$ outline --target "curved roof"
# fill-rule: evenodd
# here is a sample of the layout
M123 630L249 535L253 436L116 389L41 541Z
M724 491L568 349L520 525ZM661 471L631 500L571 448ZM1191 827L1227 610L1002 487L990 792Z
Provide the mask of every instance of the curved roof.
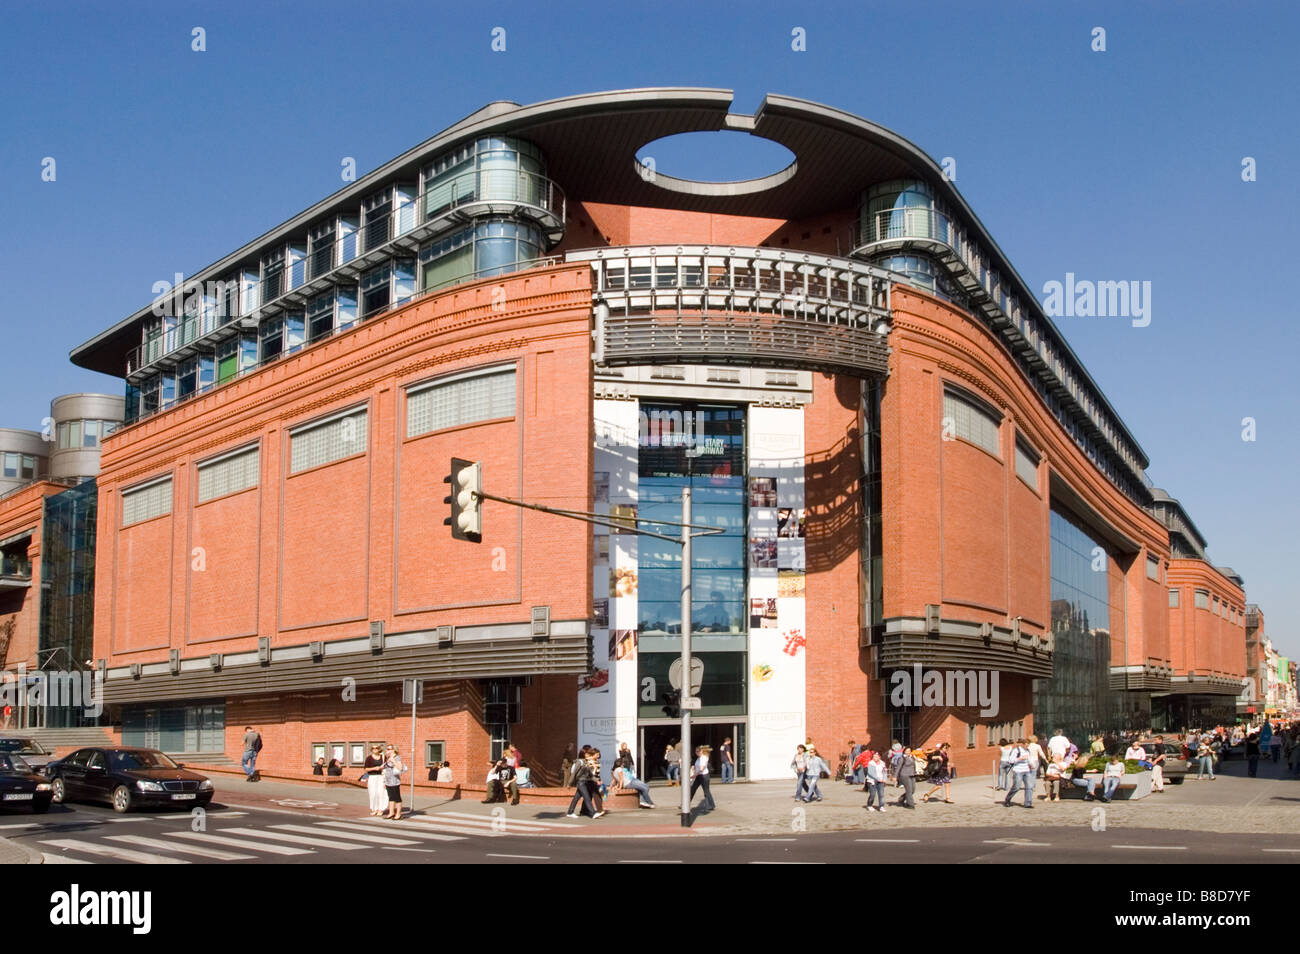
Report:
M729 112L734 94L729 90L681 87L636 89L575 95L524 106L511 102L493 102L190 277L205 282L257 258L263 247L298 236L322 217L356 208L361 198L391 179L413 180L423 165L440 153L487 134L515 135L537 144L546 156L548 174L572 197L586 201L771 218L800 219L855 207L865 187L894 178L922 179L951 208L1069 363L1091 389L1145 469L1148 458L1005 255L939 166L917 146L886 128L836 108L797 98L768 94L752 116ZM679 133L723 130L747 132L783 145L797 157L791 167L758 182L722 184L694 182L656 175L665 185L653 184L641 175L635 154L647 143ZM150 314L151 304L72 350L70 359L81 367L121 376L128 350L139 344L138 324Z

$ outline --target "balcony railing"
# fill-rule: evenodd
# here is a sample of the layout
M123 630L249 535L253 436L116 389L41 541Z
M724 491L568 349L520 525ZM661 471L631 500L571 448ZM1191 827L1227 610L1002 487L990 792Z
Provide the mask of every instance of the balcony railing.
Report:
M368 323L388 312L399 309L456 285L530 269L550 267L558 263L559 259L554 257L540 257L481 269L461 275L394 300L388 304L362 316L360 321ZM188 394L179 396L153 410L141 413L133 420L117 425L115 429L121 429L194 400L262 368L275 363L319 342L358 327L356 322L344 328L337 328L326 334L264 359L259 356L257 362L240 369L234 376L206 385Z
M891 273L845 258L759 248L676 246L665 249L647 247L584 250L568 253L567 260L591 263L596 310L596 364L606 366L693 363L751 365L833 371L862 376L882 376L887 373Z
M0 578L30 582L32 570L30 559L11 557L2 557L0 561Z
M328 242L313 244L303 256L286 262L283 267L257 281L252 297L238 314L225 306L226 298L211 301L201 314L169 319L174 325L139 345L128 354L126 372L129 376L243 317L251 315L297 291L302 299L326 291L334 284L355 280L358 272L381 262L384 253L399 250L413 255L422 241L446 228L471 221L475 217L504 214L536 220L552 243L562 238L567 214L567 200L561 188L549 178L534 173L491 171L469 172L435 184L433 189L379 215L365 216L360 225Z

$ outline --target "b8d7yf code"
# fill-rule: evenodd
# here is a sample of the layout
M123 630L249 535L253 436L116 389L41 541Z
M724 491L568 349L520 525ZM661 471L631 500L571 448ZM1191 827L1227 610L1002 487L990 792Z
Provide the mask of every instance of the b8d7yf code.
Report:
M1250 894L1249 890L1202 890L1200 893L1200 900L1204 902L1208 901L1213 902L1244 901L1248 899Z

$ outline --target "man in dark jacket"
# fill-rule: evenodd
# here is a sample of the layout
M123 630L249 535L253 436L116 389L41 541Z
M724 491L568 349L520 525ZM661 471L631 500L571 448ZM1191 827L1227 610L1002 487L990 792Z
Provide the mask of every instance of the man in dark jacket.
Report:
M897 782L904 790L896 805L914 810L915 772L914 759L910 751L904 749L904 757L899 761L897 771Z
M1253 778L1257 777L1259 757L1260 757L1260 736L1258 732L1247 736L1245 744L1245 754L1248 761L1248 776Z

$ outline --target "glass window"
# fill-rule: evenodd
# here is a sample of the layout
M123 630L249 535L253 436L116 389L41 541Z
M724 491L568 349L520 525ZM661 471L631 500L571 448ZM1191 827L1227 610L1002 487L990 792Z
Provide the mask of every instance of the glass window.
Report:
M21 460L21 477L25 479L33 479L36 475L36 458L32 455L22 455Z
M1015 465L1017 475L1027 484L1037 490L1038 486L1038 456L1022 441L1017 438L1015 450Z
M122 492L123 515L122 527L172 513L172 480L170 476L142 487Z
M5 453L3 459L4 473L4 477L9 478L18 478L20 466L20 455L16 453Z
M1177 589L1169 589L1169 608L1178 608L1180 604L1180 591Z
M81 445L82 435L82 421L72 421L68 423L68 447L77 447Z
M301 349L304 343L304 312L292 312L284 315L284 324L285 336L284 353L289 354Z
M1153 556L1148 556L1146 565L1147 577L1152 580L1159 580L1159 559Z
M198 502L202 503L217 497L254 487L258 485L260 453L258 445L223 456L216 460L198 465Z
M1000 457L999 435L1000 417L973 398L948 389L944 392L943 421L944 431L971 442L992 454Z
M334 330L334 298L332 293L326 293L311 300L307 309L306 314L309 341L316 342L332 334Z
M514 417L516 410L516 371L513 366L460 376L448 381L416 386L407 391L407 436L412 437L438 430L489 420Z
M366 272L362 277L360 286L362 299L361 317L367 317L386 308L391 302L391 265L385 264Z
M92 448L97 446L99 441L101 422L88 420L83 423L83 434L82 447Z
M426 766L446 761L445 745L445 741L425 741L425 762Z
M290 473L296 473L364 452L367 448L367 410L360 409L322 423L304 426L291 432Z
M1198 609L1203 609L1208 610L1210 607L1210 595L1207 590L1197 589L1194 593L1194 607Z
M262 323L259 329L260 347L260 360L264 363L278 359L284 350L284 320L282 316L278 316Z

